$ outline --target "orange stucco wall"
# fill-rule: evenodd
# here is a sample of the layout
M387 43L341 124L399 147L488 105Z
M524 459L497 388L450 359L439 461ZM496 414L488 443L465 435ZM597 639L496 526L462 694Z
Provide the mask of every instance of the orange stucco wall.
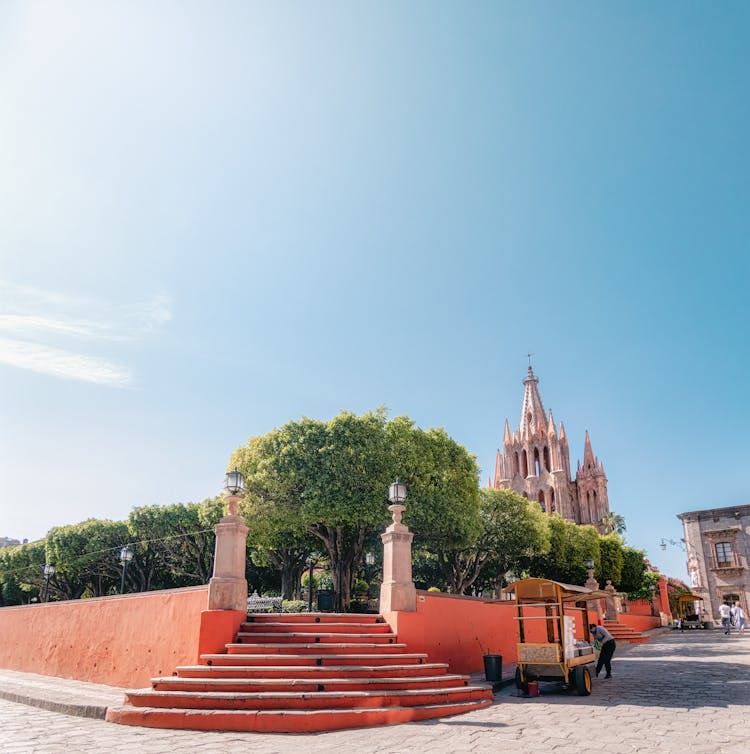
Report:
M384 617L398 635L399 641L407 643L409 651L423 651L429 653L431 661L449 663L452 672L471 673L483 670L483 654L502 654L504 664L516 663L517 657L517 633L514 602L487 602L476 598L417 591L417 612L400 612L386 613ZM526 640L546 642L546 634L543 620L526 621ZM570 614L576 616L577 638L584 638L583 612L570 610ZM534 615L534 610L526 608L523 615ZM538 610L537 614L542 615L544 611Z
M623 624L638 631L646 631L661 626L661 621L659 617L640 615L629 613L621 613L618 617L618 621Z
M0 667L9 669L126 687L148 686L150 677L172 674L176 665L195 663L198 655L203 612L207 604L207 586L81 600L0 608ZM209 621L203 645L209 646L232 630L234 621Z
M652 612L652 606L650 600L644 599L639 600L628 600L628 613L630 614L644 616L651 616Z

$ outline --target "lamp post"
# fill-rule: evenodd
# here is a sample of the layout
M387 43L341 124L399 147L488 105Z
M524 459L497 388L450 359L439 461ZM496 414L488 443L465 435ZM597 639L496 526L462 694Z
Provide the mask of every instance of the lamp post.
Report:
M243 477L236 465L233 470L226 473L224 480L226 495L227 514L214 526L216 536L214 553L213 574L209 582L208 601L208 610L230 610L240 612L247 610L248 589L245 575L247 535L248 529L239 513L240 497L245 488Z
M683 541L677 541L670 539L661 538L660 547L663 551L667 551L667 545L678 546L684 551L686 551L686 544L683 539Z
M373 566L375 566L375 555L371 552L367 552L364 559L365 565L365 574L368 584L370 583Z
M243 476L236 466L229 472L225 475L224 486L228 493L227 502L228 514L231 516L238 516L238 509L239 497L245 489Z
M392 514L392 522L381 536L383 544L383 579L380 592L380 610L385 613L395 611L414 612L416 608L416 591L412 576L412 555L411 550L413 535L402 521L402 516L405 509L404 502L406 498L406 486L397 479L388 489L389 510Z
M49 591L49 584L50 578L55 574L55 569L53 565L46 563L43 568L43 574L45 578L45 584L42 601L47 603Z
M307 564L309 568L308 581L308 612L312 613L314 568L317 563L317 559L314 554L311 553L307 559Z
M120 555L120 562L122 566L121 588L120 593L124 595L126 573L127 565L133 560L133 553L127 544L121 548Z

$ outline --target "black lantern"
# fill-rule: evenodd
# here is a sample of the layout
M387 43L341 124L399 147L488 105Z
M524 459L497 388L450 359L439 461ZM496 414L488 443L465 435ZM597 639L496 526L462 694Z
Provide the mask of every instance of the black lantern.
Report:
M121 594L124 594L126 572L127 566L133 559L133 553L127 544L120 549L120 562L122 566L121 589Z
M49 587L49 583L50 579L55 573L55 569L53 565L49 564L45 564L43 568L43 574L45 578L45 585L42 600L44 602L48 601Z
M389 485L389 491L388 498L390 503L396 505L402 505L406 497L406 486L402 483L397 478L395 482Z
M593 570L595 566L594 560L591 558L587 558L585 562L585 568L588 570Z
M232 495L237 495L244 491L244 481L243 476L236 466L233 470L227 473L225 477L224 484L225 489Z

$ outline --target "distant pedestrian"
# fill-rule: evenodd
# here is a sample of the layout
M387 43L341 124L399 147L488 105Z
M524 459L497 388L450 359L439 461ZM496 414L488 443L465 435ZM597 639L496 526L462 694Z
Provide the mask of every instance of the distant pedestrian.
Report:
M719 608L719 611L721 619L722 628L724 629L724 633L728 635L731 629L731 609L729 605L725 603L722 603Z
M739 602L735 602L733 610L732 621L735 628L737 628L739 633L744 633L746 623L745 619L744 612Z
M589 629L594 638L595 642L599 641L600 647L599 657L595 671L597 678L603 665L606 672L605 678L608 679L612 677L611 668L611 660L616 648L616 643L610 632L602 626L598 626L595 624L590 624Z

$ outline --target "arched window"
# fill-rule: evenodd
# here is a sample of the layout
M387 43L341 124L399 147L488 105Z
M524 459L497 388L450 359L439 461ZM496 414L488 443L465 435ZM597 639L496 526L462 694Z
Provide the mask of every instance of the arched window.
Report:
M538 448L534 448L534 466L535 476L539 477L541 474L541 468L539 450Z
M543 512L546 512L545 496L544 491L540 490L538 494L538 500L541 508Z
M529 476L528 471L528 466L527 453L525 449L521 452L521 473L523 478L527 478Z
M550 455L548 446L544 446L543 452L544 464L545 467L548 472L551 471Z
M586 515L588 519L588 523L592 521L591 514L591 497L590 492L586 491Z

